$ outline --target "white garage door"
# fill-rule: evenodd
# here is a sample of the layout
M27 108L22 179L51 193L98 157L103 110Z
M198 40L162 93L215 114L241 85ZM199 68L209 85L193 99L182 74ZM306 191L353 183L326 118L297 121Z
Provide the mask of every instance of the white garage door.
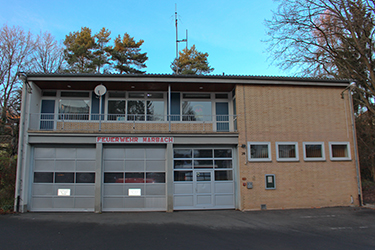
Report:
M129 148L107 147L103 150L104 165L103 192L103 211L166 211L166 187L165 164L166 152L165 148L149 147L151 148L139 148L133 147Z
M95 193L95 148L81 147L35 147L34 150L32 186L30 211L94 211Z
M232 149L198 149L186 148L180 149L174 149L174 210L207 209L228 209L235 208L233 172L233 156Z

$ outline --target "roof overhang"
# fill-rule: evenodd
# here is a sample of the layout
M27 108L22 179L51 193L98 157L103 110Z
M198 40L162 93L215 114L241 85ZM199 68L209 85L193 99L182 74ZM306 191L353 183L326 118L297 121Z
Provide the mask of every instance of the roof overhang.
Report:
M237 85L284 85L307 86L347 87L353 80L345 79L331 79L309 78L284 77L248 76L222 76L216 75L210 76L192 75L162 75L146 74L142 75L106 74L54 74L32 73L27 73L27 80L32 82L42 89L77 90L93 90L98 84L102 84L106 86L108 90L129 91L167 91L170 84L172 91L194 91L217 92L229 92Z

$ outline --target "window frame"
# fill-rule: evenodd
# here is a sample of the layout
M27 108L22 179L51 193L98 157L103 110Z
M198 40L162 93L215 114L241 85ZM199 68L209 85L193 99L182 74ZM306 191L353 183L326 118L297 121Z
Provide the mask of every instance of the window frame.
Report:
M140 122L166 122L167 104L167 96L164 92L156 91L157 92L149 91L120 91L124 93L124 97L110 97L110 93L116 93L116 91L108 91L106 101L106 116L113 115L117 115L121 118L114 120L107 120L112 122L127 121L133 122L135 120L128 118L133 116L136 118L137 115L144 118L135 121ZM153 102L154 101L158 101L163 103L163 112L162 119L158 120L149 120L149 117L151 117L154 115L148 114L147 105L149 101ZM109 101L125 101L125 109L123 114L108 114L109 108ZM129 114L128 110L129 108L129 101L143 101L145 106L144 113L140 114ZM142 94L144 97L129 97L133 94ZM163 97L153 97L152 94L161 94ZM162 115L156 115L159 117Z
M350 161L352 160L351 156L350 147L350 142L329 142L330 160L333 161ZM346 145L346 147L347 157L333 157L333 153L332 146L335 145Z
M326 161L325 152L324 142L303 142L303 153L304 161ZM321 145L321 157L307 157L306 150L306 146L308 145Z
M276 157L277 161L282 162L295 162L299 161L299 155L298 146L298 142L277 142L275 143L276 151ZM294 158L280 158L279 153L279 146L282 145L294 145L295 147L295 153L296 157Z
M55 108L58 120L59 121L65 120L70 121L77 121L82 122L89 121L91 120L92 110L92 92L88 91L84 91L78 90L79 91L65 90L61 90L57 92L55 104ZM74 100L88 101L87 103L89 107L88 112L89 113L62 113L60 112L61 102L64 100L71 100L76 101ZM77 92L84 93L88 93L88 96L86 97L63 96L62 97L62 92L73 93ZM87 116L88 119L64 119L66 115L71 115L84 116L82 117Z
M247 142L248 162L270 162L272 161L271 148L271 142ZM268 158L251 158L251 145L267 145L268 147Z

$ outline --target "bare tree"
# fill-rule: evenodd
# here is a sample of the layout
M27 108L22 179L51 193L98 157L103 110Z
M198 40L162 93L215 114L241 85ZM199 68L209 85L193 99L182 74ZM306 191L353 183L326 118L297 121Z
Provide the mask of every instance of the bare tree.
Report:
M12 97L20 87L20 83L17 77L17 72L23 71L29 64L31 59L30 55L35 47L35 43L32 34L29 32L25 32L21 27L9 27L5 24L0 31L0 97L1 119L4 123L7 118L7 113L12 112L11 103Z
M64 57L64 48L62 43L55 40L55 39L49 32L45 32L39 34L36 39L36 45L33 53L32 60L32 65L30 65L34 71L48 73L53 73L61 71L63 69Z
M269 50L275 62L283 69L297 68L298 73L306 76L351 78L356 79L358 87L355 94L357 106L366 108L357 110L368 110L375 114L374 102L375 93L374 50L375 29L374 10L375 2L371 0L367 1L363 0L281 0L279 7L272 19L267 21L269 40Z

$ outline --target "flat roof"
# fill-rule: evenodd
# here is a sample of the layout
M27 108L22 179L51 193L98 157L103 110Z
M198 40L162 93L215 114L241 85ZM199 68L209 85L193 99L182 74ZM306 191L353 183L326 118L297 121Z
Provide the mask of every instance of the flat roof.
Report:
M203 90L213 92L229 91L233 89L235 85L284 85L307 86L347 87L353 80L349 79L320 78L300 77L264 76L238 75L186 75L164 74L110 74L88 73L48 73L26 72L28 81L33 81L36 85L42 89L69 89L74 90L83 89L93 89L96 85L101 83L113 90L131 90L144 89L156 91L165 91L171 85L174 91L190 91Z

